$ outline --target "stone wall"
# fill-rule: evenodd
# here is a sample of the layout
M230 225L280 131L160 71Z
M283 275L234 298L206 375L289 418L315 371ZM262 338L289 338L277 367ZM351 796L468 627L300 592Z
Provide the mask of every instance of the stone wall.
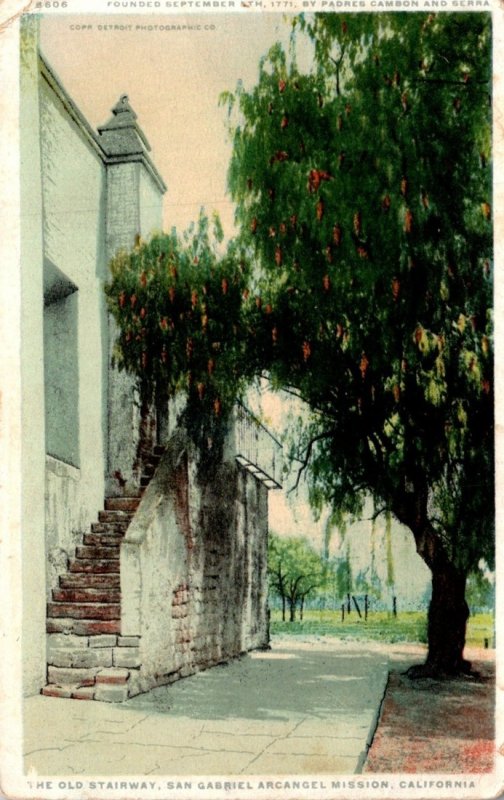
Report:
M132 694L174 681L268 643L267 598L267 489L249 473L241 469L234 460L225 461L211 478L202 485L197 481L195 462L189 445L180 432L171 438L166 452L121 545L121 633L137 646L128 655L140 665L130 670L127 693Z

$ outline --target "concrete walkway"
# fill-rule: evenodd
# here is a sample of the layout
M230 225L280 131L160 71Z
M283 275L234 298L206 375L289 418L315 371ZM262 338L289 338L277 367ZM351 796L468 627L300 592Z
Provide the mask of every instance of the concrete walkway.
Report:
M383 647L337 640L297 641L293 638L277 642L271 651L252 653L227 665L220 666L117 705L37 696L25 700L24 738L25 772L44 776L133 775L223 775L227 776L319 773L346 774L361 772L387 681L389 657Z

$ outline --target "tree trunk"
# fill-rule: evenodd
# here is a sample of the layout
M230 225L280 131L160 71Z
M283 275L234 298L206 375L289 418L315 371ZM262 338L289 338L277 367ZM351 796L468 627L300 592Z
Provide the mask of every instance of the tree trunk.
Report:
M294 622L295 620L295 614L296 604L289 599L290 618L290 622Z
M428 486L420 479L415 482L415 491L403 495L399 502L394 504L393 511L398 520L410 528L414 536L417 551L432 572L432 596L428 613L428 652L425 664L408 669L409 677L439 677L469 673L471 664L462 657L465 644L466 628L469 611L465 598L466 572L456 567L444 548L442 540L428 520Z
M282 596L282 621L285 622L286 614L286 601L285 596Z
M428 653L426 663L418 667L412 667L408 673L411 677L438 677L454 675L470 672L470 663L463 658L467 620L469 616L469 609L465 599L465 591L466 575L448 562L431 564L432 576L432 595L428 615Z
M305 598L303 597L302 596L300 603L300 618L301 622L303 620L304 602Z

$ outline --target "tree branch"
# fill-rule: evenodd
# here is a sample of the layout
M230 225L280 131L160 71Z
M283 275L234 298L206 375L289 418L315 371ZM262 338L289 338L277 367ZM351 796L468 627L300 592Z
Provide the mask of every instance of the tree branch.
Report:
M340 70L341 66L345 53L345 48L344 44L341 48L341 53L339 59L336 59L331 56L329 56L330 61L335 65L336 69L336 92L337 96L341 96L340 87Z
M305 451L305 456L302 462L302 464L297 473L295 485L289 490L289 494L294 491L299 487L301 476L307 467L311 456L314 444L318 441L334 436L335 431L330 431L321 433L311 438Z

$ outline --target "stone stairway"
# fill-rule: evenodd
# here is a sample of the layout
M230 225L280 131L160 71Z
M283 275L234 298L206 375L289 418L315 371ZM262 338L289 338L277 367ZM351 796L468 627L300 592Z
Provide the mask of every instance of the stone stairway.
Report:
M165 447L156 446L145 467L138 496L112 497L105 500L105 509L99 512L98 521L92 524L90 532L83 535L83 544L75 548L75 557L69 560L67 572L59 577L59 587L52 590L52 601L47 604L47 684L42 690L42 694L49 696L102 700L111 702L124 700L132 694L137 693L135 676L140 668L139 637L121 636L120 555L120 544L162 456Z

